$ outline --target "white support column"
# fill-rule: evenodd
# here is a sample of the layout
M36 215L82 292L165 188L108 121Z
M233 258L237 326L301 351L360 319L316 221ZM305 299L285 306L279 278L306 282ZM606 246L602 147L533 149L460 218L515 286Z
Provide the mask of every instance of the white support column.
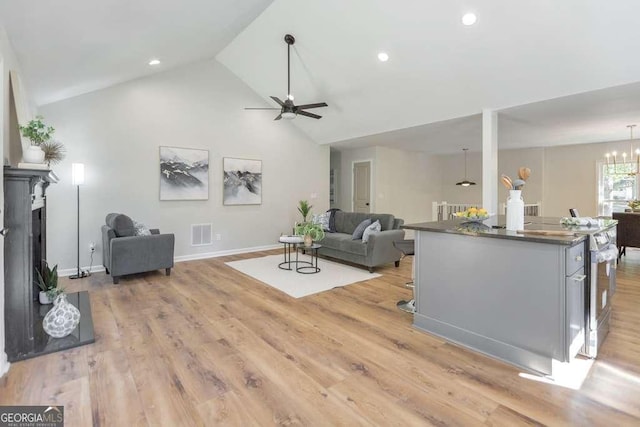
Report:
M499 214L498 209L498 115L494 110L484 109L482 117L482 206L490 212Z

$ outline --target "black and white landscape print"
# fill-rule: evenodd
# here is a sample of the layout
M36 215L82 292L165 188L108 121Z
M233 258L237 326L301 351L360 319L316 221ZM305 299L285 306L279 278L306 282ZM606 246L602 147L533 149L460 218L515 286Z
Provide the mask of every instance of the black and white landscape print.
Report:
M224 173L223 182L223 205L242 205L261 204L262 200L262 161L232 158L223 158L223 169Z
M208 187L209 179L208 175L209 165L209 154L208 150L203 150L160 146L160 200L208 200Z

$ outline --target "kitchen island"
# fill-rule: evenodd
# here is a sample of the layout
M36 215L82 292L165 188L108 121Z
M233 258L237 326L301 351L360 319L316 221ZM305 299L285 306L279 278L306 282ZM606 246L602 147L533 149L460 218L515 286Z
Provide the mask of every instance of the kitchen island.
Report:
M521 234L500 228L505 223L503 216L480 223L464 223L459 220L409 224L403 227L415 231L415 302L414 327L539 374L552 375L556 362L570 362L584 346L585 337L588 279L589 235L612 224L599 224L586 231L566 228L560 225L559 218L525 217L525 230L539 230L563 232L569 235L539 235Z

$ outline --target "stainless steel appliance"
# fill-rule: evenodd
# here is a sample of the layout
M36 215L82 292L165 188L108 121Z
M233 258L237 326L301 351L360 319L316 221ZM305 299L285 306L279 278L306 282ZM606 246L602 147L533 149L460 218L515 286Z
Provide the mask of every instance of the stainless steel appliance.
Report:
M608 332L611 314L611 299L616 289L616 264L617 260L616 237L616 226L614 225L590 234L589 281L586 296L586 339L583 354L594 359Z

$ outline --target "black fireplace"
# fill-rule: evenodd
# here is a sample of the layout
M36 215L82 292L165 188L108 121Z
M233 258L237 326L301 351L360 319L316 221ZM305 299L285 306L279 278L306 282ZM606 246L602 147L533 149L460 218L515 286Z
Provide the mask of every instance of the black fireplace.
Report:
M49 184L58 182L58 178L52 171L42 170L20 169L4 167L4 192L5 198L4 225L7 230L4 239L5 321L5 348L9 361L15 361L62 349L93 342L93 327L88 296L86 292L68 295L68 300L81 307L81 325L69 336L58 341L47 336L42 329L41 320L51 306L41 306L38 301L39 288L33 279L37 269L42 273L43 262L46 258L46 201L45 192Z

